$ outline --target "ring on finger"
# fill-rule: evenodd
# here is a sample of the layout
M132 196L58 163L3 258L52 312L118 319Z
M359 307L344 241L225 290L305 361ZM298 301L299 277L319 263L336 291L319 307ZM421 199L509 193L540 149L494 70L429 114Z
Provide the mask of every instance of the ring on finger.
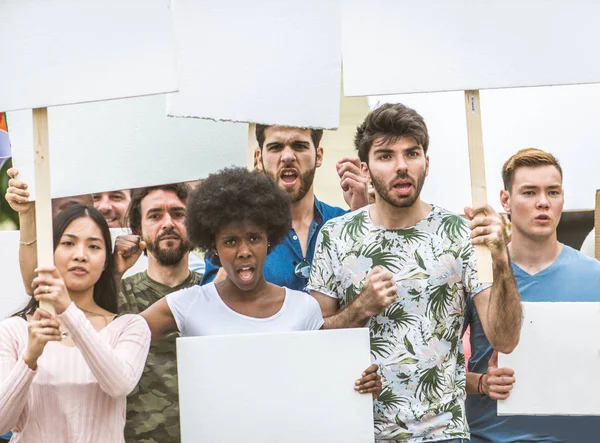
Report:
M47 285L46 284L44 292L46 293L50 293L50 287Z

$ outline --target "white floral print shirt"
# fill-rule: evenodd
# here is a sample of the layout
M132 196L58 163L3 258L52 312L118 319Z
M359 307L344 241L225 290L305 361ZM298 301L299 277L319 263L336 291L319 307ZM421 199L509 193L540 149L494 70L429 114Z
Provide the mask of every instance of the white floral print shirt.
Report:
M360 294L366 276L373 267L379 266L392 272L399 290L397 301L378 315L370 319L371 353L381 372L384 390L375 402L375 433L377 440L384 440L415 443L469 437L465 414L465 362L461 340L467 296L473 296L485 288L477 280L474 249L471 245L467 223L463 218L434 205L426 218L410 228L390 230L377 226L370 220L368 207L329 221L322 228L316 247L308 288L338 299L342 309Z

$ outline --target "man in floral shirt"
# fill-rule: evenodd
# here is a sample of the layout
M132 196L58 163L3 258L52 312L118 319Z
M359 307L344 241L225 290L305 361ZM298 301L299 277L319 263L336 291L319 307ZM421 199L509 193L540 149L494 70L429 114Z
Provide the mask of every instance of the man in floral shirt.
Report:
M464 208L470 223L461 217L420 199L420 192L429 168L427 128L421 116L411 109L399 104L387 104L370 113L358 129L355 140L364 173L370 175L375 192L375 204L325 223L319 235L308 287L320 303L325 319L325 329L369 326L371 334L371 354L380 367L384 389L375 404L375 433L378 442L459 442L470 437L465 417L465 362L460 338L464 324L466 297L472 297L490 343L501 352L510 353L518 342L522 315L519 295L515 284L505 243L501 218L490 206ZM478 283L473 245L486 245L492 253L494 282L491 286Z

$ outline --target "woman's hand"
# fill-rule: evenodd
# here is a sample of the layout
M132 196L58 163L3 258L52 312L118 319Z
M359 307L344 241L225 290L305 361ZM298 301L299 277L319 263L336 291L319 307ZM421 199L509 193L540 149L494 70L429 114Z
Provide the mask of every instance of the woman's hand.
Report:
M355 390L362 394L371 393L375 400L382 391L382 384L380 375L378 373L378 367L376 364L372 364L362 373L362 377L355 382Z
M39 275L33 280L32 285L34 289L33 294L35 299L39 302L44 301L52 304L57 315L61 314L71 305L71 300L63 279L54 265L49 267L41 267L35 270Z
M29 196L28 185L22 181L17 179L18 170L14 168L10 168L7 172L10 178L8 182L8 186L5 197L10 206L14 211L18 212L20 216L31 211L34 207L34 203L29 201Z
M38 308L29 322L28 327L28 345L23 357L25 363L33 370L37 370L37 361L42 354L46 344L50 341L61 341L61 334L58 321L49 313L42 309Z

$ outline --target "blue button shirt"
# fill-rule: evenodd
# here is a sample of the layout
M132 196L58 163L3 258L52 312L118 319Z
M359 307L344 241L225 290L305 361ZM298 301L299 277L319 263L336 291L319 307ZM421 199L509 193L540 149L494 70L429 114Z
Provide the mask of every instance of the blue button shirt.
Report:
M309 229L307 253L304 258L299 238L293 228L282 242L276 246L267 257L264 269L265 279L271 283L297 290L305 290L309 278L296 277L294 270L296 265L305 259L312 264L318 233L324 223L331 219L345 214L349 211L320 202L315 196L314 217ZM205 272L200 285L212 282L216 275L219 268L211 262L212 253L207 253L205 259Z
M497 416L496 402L487 396L469 395L466 402L467 418L471 431L471 443L552 442L578 443L598 441L598 429L600 429L600 417L562 416ZM513 263L513 269L517 285L523 301L530 302L600 302L600 262L585 256L571 247L564 245L560 255L553 264L535 275L530 275ZM472 301L468 297L466 321L471 325L471 343L472 355L469 361L469 371L480 373L486 372L492 349L487 340Z

